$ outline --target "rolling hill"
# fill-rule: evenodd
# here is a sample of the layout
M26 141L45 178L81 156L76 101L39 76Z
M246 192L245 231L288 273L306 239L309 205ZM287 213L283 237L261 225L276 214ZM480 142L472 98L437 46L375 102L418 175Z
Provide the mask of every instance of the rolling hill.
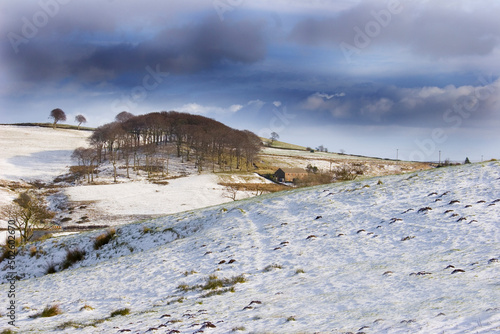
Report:
M498 226L500 199L500 163L488 162L335 184L271 194L117 227L109 242L96 248L96 239L106 231L96 231L48 239L20 249L16 259L16 274L20 280L15 282L17 313L16 323L20 333L202 333L356 333L500 333L500 230ZM49 306L57 306L61 314L46 318L38 315ZM1 284L0 294L7 295L10 284ZM5 311L9 300L4 297L0 306ZM82 255L69 261L67 256L78 252ZM2 271L1 281L7 283L6 272ZM46 275L49 266L55 273Z

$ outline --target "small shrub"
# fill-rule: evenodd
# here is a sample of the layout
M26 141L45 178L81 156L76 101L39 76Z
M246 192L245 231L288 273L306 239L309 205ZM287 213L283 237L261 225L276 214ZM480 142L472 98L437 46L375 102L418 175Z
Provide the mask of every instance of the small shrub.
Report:
M128 308L124 308L116 310L111 313L110 317L120 316L124 316L130 314L130 309Z
M4 247L6 246L2 247L0 257L0 263L4 260L10 257L11 256L11 252L8 247Z
M111 229L106 232L96 237L95 241L94 242L94 249L97 250L101 248L103 246L107 244L114 238L116 234L116 230L115 229Z
M37 252L37 250L36 246L32 246L29 251L30 251L30 257L32 257L36 256Z
M39 258L41 254L45 254L45 252L40 248L35 247L37 246L33 246L29 248L30 257L37 257L37 259Z
M51 306L46 306L43 311L32 316L31 317L31 318L48 317L52 317L63 313L59 306L60 305L53 305Z
M296 321L296 318L293 316L291 316L286 319L287 322Z
M152 229L148 227L144 226L143 228L143 232L144 234L148 233L152 233Z
M184 276L187 276L198 273L194 270L190 270L192 271L186 271L182 274L184 274Z
M77 262L83 260L86 254L86 252L81 250L77 248L78 249L71 250L67 250L66 258L64 262L62 264L62 269L66 269L70 267Z
M297 274L302 274L306 272L304 270L299 268L300 269L298 269L294 272Z
M56 266L57 265L52 262L48 262L50 263L47 263L46 270L46 274L53 274L57 272Z

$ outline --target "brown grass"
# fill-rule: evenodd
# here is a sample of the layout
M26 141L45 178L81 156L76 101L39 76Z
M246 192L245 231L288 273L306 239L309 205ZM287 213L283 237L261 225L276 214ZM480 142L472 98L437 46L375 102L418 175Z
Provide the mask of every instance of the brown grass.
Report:
M242 191L263 192L268 193L268 192L272 193L281 191L289 189L288 187L278 184L266 183L267 184L253 183L218 183L221 185L225 187L235 187L237 190Z
M60 305L53 305L51 306L46 306L43 311L32 316L31 317L31 318L48 317L52 317L63 313L59 306Z
M95 241L94 242L94 249L97 250L103 246L109 243L114 237L116 233L116 231L115 229L111 229L96 237Z

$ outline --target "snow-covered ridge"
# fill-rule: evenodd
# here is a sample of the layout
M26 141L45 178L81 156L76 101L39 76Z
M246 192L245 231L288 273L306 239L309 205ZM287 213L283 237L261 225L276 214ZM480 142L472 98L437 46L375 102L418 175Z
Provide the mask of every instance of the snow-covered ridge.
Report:
M332 333L356 332L375 333L500 333L500 228L500 163L490 162L317 187L267 195L205 209L171 215L153 220L116 227L116 238L98 250L93 249L94 238L105 231L97 231L45 240L20 251L16 259L18 274L26 279L17 282L20 332L56 332L62 328L65 333L114 333L130 331L134 333L191 333L202 330L206 333L262 333ZM61 264L67 251L79 248L86 252L84 259L69 268L50 275L43 274L48 263ZM227 282L236 277L244 277L244 281L212 290L202 289L211 274ZM58 304L63 313L51 318L29 318L47 306ZM129 307L130 315L109 318L112 311ZM46 253L30 257L30 247L41 249ZM0 294L6 294L9 286L1 284ZM5 310L6 302L2 300L0 307Z

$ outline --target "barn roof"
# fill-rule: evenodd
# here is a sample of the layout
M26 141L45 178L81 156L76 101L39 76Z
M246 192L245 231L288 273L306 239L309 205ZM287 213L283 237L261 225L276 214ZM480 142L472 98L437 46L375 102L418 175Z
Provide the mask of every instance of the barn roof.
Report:
M307 173L307 171L301 168L280 168L283 172L288 173Z

